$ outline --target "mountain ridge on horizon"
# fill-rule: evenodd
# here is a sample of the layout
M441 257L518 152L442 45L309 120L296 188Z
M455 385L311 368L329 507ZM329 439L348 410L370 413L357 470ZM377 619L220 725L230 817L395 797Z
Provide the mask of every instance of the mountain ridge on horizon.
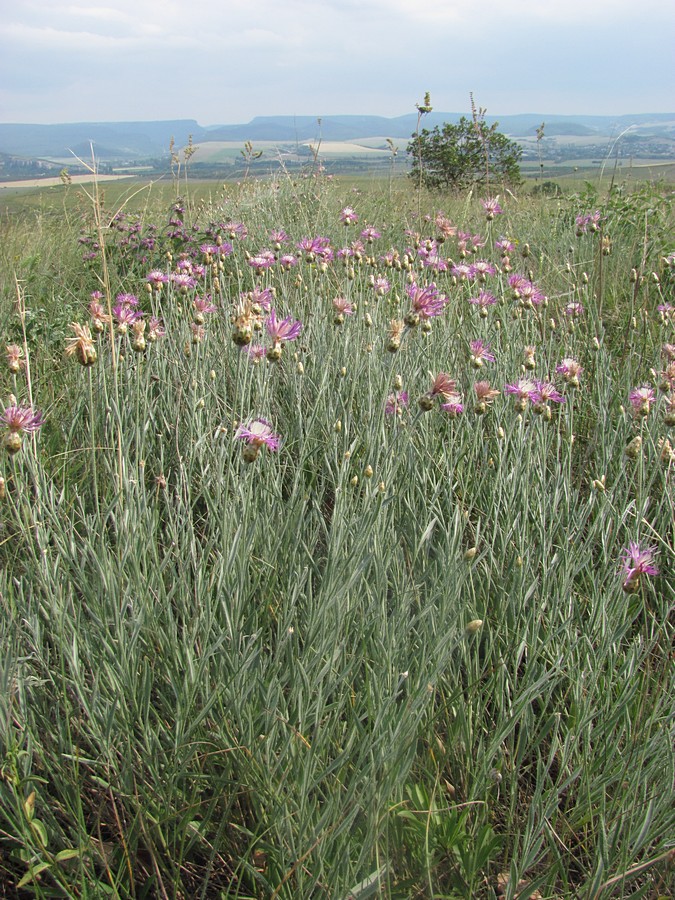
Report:
M288 115L255 116L248 123L202 126L194 119L120 121L43 124L19 123L0 123L0 154L38 158L63 157L93 142L97 154L109 157L135 159L154 156L169 156L169 143L173 139L177 148L185 146L191 137L194 144L216 141L275 141L281 143L298 143L310 141L346 141L377 137L396 139L409 139L418 125L418 113L409 113L394 117L363 115L304 116ZM642 113L617 115L573 115L534 113L485 117L487 124L499 123L500 130L512 138L531 138L542 123L549 126L546 135L564 134L604 138L617 137L622 130L631 129L643 135L656 135L675 141L675 113ZM463 113L432 112L421 117L421 128L429 128L459 121Z

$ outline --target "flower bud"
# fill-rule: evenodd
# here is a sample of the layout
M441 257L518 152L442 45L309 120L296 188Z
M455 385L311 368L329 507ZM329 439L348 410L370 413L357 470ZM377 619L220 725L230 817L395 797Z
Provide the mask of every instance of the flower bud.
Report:
M479 619L474 619L467 624L466 629L466 633L469 635L473 635L477 633L481 628L483 624L483 620Z

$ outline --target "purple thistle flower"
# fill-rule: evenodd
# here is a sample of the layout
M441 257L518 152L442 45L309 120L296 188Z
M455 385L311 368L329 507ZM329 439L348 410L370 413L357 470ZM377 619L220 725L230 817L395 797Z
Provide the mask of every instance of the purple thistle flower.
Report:
M36 432L43 425L44 421L41 412L35 412L31 407L21 407L16 405L12 405L4 409L2 419L9 432L17 434Z
M247 445L244 449L244 458L246 462L252 462L257 458L260 448L264 445L270 451L277 451L281 444L280 436L274 433L271 424L265 419L260 417L253 420L247 425L240 424L235 433L235 439L245 441Z
M285 244L289 241L289 237L283 229L277 229L271 231L269 235L269 240L279 249L281 245Z
M635 593L638 589L641 575L659 575L659 570L654 564L654 559L657 549L656 547L643 548L638 542L630 542L623 552L622 566L624 573L623 590L628 593Z
M441 403L441 409L448 414L451 418L455 418L464 411L464 407L461 394L457 393L451 393L445 402Z
M278 344L295 340L300 334L302 327L301 322L292 320L290 316L280 321L277 321L275 309L271 309L268 317L265 321L265 327L267 332L274 344Z
M371 243L375 240L381 238L381 233L377 231L373 226L369 226L361 231L361 236L367 243Z
M172 283L182 291L186 291L190 288L194 288L196 285L196 279L186 272L179 272L177 273L172 273L170 279Z
M579 377L583 370L580 364L575 359L567 357L562 360L560 364L556 368L556 372L562 374L566 382L573 387L579 387Z
M372 286L377 296L383 296L387 294L390 290L391 286L389 281L386 277L380 276L374 279Z
M167 274L159 270L152 270L146 277L146 282L152 285L156 288L158 288L163 284L168 283L169 279Z
M475 273L471 265L464 263L452 265L449 273L461 281L473 281L475 278Z
M538 381L535 384L536 388L534 396L534 402L545 404L549 402L553 402L561 404L565 402L565 397L557 391L554 385L550 382Z
M250 267L260 271L261 270L269 269L274 266L276 262L276 258L273 252L269 250L263 250L255 256L248 258L247 262Z
M496 215L502 214L503 211L498 201L500 198L491 198L480 201L486 212L488 221L493 220Z
M537 390L535 382L529 379L520 379L517 383L504 385L504 393L512 395L516 398L515 404L517 412L524 412L529 402L534 403Z
M358 224L358 216L352 207L346 206L348 207L343 208L340 214L340 222L346 226Z
M480 281L485 281L486 278L495 274L496 270L492 264L484 260L478 260L471 264L471 267L475 276L477 276Z
M629 399L634 415L643 417L648 415L653 404L656 398L654 389L647 385L641 387L632 389L629 395Z
M495 358L494 354L491 352L489 344L485 344L481 339L471 341L469 345L470 349L470 360L473 366L477 368L481 368L485 361L494 362Z
M444 294L440 293L434 282L424 286L419 286L414 282L405 289L411 300L413 317L417 317L419 321L424 321L442 314L448 299Z
M497 298L491 293L486 291L482 291L475 297L469 298L468 302L479 307L479 314L483 317L487 317L487 309L488 307L497 303Z
M502 237L497 241L495 243L495 248L504 254L512 253L515 249L515 244L507 238Z

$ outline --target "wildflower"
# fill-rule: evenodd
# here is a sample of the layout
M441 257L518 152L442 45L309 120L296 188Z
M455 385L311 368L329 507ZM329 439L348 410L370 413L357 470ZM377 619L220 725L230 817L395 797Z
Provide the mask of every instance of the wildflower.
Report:
M469 299L468 302L478 307L480 318L486 318L488 314L487 310L491 306L497 304L497 298L492 293L485 291L481 291L478 295Z
M490 350L490 345L485 343L481 340L474 340L470 342L470 361L473 367L477 368L481 368L485 361L491 362L495 362L495 356Z
M662 356L667 362L671 362L675 361L675 344L665 343L662 348Z
M206 335L206 331L204 326L195 322L190 323L190 327L192 334L192 344L200 344L204 339Z
M276 262L276 257L273 251L269 250L263 250L254 256L248 258L247 262L250 267L258 271L266 270L274 266Z
M78 361L82 366L87 367L92 365L96 362L97 354L93 341L91 332L88 326L73 322L70 327L74 330L75 336L68 339L65 352L67 356L76 356Z
M299 336L302 326L301 322L292 320L290 316L280 321L277 320L275 309L271 309L268 317L265 322L265 326L268 333L273 342L277 343L293 341Z
M4 440L5 449L11 454L18 452L21 448L23 440L23 434L37 431L42 425L44 420L39 412L35 412L29 407L20 407L16 405L11 405L3 411L2 420L7 429Z
M565 403L565 397L558 392L551 382L536 381L535 392L532 398L534 404L533 411L543 417L546 421L550 421L552 415L550 404L552 402L560 404Z
M625 593L634 593L639 589L640 577L644 575L652 576L659 574L659 570L654 564L657 547L643 547L637 542L630 542L627 548L623 550L624 556L622 562L622 566L625 577L622 586Z
M358 217L353 208L348 206L343 208L340 214L340 220L342 224L346 226L353 225L358 223Z
M501 391L491 388L487 381L479 381L474 384L474 390L476 394L476 403L474 406L474 412L480 415L485 413L488 407Z
M381 233L371 226L367 226L361 233L361 237L369 244L374 242L374 240L381 238Z
M661 320L664 322L667 321L675 321L675 306L668 302L657 305L657 311L659 312Z
M475 273L470 264L460 263L452 266L450 270L451 275L459 280L468 282L473 281L475 277Z
M499 197L491 198L484 200L480 200L486 212L486 217L488 221L492 221L496 215L502 214L503 211L499 203Z
M521 379L515 384L507 384L503 391L516 397L515 406L517 412L524 412L529 402L534 402L534 397L537 390L536 384L532 380L526 379Z
M447 400L441 403L440 409L449 415L450 418L455 418L464 411L464 407L461 394L454 392L447 395Z
M634 388L629 395L629 399L634 416L646 417L649 413L651 408L651 404L655 402L655 391L649 386L643 386L638 388Z
M151 316L148 322L148 327L147 340L152 343L156 342L157 339L165 336L166 332L163 326L162 320L155 316Z
M342 325L345 320L345 316L351 316L354 311L350 302L345 297L336 297L332 302L334 313L333 322L337 325Z
M495 242L495 248L500 251L503 255L511 253L515 250L515 244L511 241L504 237L500 237L500 239Z
M196 279L186 272L178 272L176 273L172 273L170 280L181 292L186 293L190 288L194 288L196 285Z
M18 375L24 367L25 369L26 361L23 357L23 350L19 345L13 344L8 344L6 347L6 356L8 368L11 374Z
M580 364L574 359L566 356L556 368L557 372L563 375L566 382L572 387L579 387L580 382L579 377L583 370Z
M444 372L440 372L434 379L430 390L421 396L418 401L420 408L424 411L428 411L432 409L434 402L437 397L441 398L441 402L450 402L453 396L457 394L456 385L456 381Z
M90 303L88 308L92 319L92 330L96 333L101 333L104 331L105 327L110 321L110 317L105 311L105 309L99 300L93 299Z
M207 295L206 297L195 297L193 301L193 306L194 310L193 315L193 321L198 324L203 325L205 322L205 316L216 311L217 307L211 302L211 296Z
M119 334L126 334L129 326L142 317L142 313L136 310L132 306L120 301L113 309L113 313Z
M387 278L383 276L380 276L374 279L372 286L375 292L376 296L380 297L385 296L389 292L391 288L391 284Z
M584 307L582 303L577 301L572 301L567 304L564 311L566 315L570 317L574 317L583 315L584 311Z
M279 264L285 271L289 271L293 266L297 265L297 257L291 254L283 254L279 259Z
M282 245L289 241L289 237L283 229L277 229L271 231L269 235L269 239L274 245L276 251L280 250Z
M390 415L401 416L404 408L408 407L408 393L405 391L395 391L388 396L385 406L385 414Z
M496 275L496 269L492 264L484 260L478 260L471 264L473 272L480 282L485 282L488 276Z
M457 233L457 229L445 215L439 213L435 219L435 224L437 232L437 239L439 243L443 243L448 237L454 237Z
M412 302L412 310L405 318L405 323L410 327L414 327L418 324L441 314L447 302L447 297L439 292L434 283L421 287L414 283L407 287L406 291Z
M281 441L279 436L273 432L271 424L264 418L260 417L253 420L247 425L241 425L236 429L235 439L246 441L242 454L245 461L250 464L256 459L262 446L273 452L279 449Z
M242 351L248 355L250 361L254 364L258 364L261 359L265 358L268 349L263 345L259 344L248 344L242 348Z

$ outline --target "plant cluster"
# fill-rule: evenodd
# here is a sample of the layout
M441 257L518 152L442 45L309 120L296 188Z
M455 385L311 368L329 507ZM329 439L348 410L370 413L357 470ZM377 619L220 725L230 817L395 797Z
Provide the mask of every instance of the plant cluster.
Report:
M551 203L503 196L449 200L421 217L408 193L351 192L318 176L306 182L249 183L211 205L174 201L168 213L103 216L95 195L95 220L63 230L72 271L16 283L15 304L0 323L6 338L0 456L0 634L0 881L36 896L191 897L609 897L666 895L673 850L673 696L675 320L670 214L656 198L643 216L643 198L583 196ZM28 327L32 305L55 315L64 301L74 318L47 343ZM77 262L77 240L84 232L94 243Z

